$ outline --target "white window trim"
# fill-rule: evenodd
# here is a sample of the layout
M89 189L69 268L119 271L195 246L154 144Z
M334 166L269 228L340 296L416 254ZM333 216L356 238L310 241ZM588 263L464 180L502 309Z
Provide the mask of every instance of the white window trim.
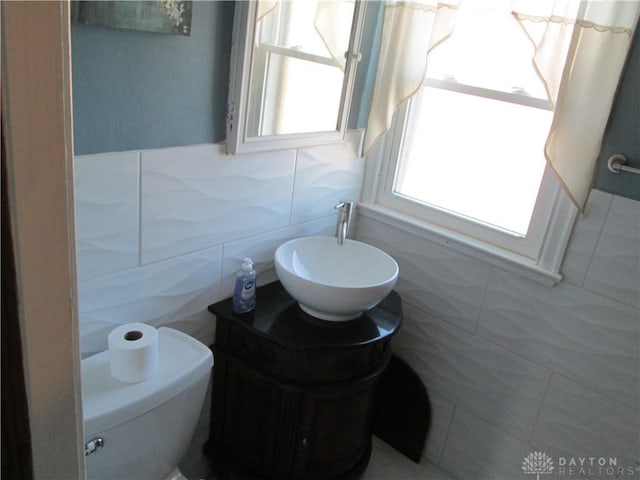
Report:
M462 83L456 81L451 79L437 79L428 77L424 79L423 85L450 91L480 96L485 98L504 101L521 105L544 109L552 111L553 107L547 99L539 98L523 94L506 92L497 90L493 90L485 88Z
M545 182L546 188L550 188L544 195L549 199L548 212L544 215L546 223L543 237L538 239L539 249L533 256L522 255L458 232L444 226L435 224L400 210L398 204L389 201L389 183L393 177L407 114L408 101L396 110L390 130L372 147L367 159L361 202L358 207L358 212L364 216L377 220L435 243L447 246L464 254L472 256L488 263L519 274L549 286L559 283L562 279L560 269L578 211L576 207L556 182ZM552 175L547 167L546 175Z

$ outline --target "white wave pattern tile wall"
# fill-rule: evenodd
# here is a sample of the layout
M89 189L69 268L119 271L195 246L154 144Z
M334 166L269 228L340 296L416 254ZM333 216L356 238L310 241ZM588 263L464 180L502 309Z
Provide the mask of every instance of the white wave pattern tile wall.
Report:
M440 463L441 455L443 451L446 438L449 431L449 428L455 408L455 404L451 401L444 398L430 390L429 397L432 411L431 422L429 429L429 440L425 447L424 458L429 460L436 464Z
M500 427L507 432L526 438L532 431L542 399L551 375L550 371L434 317L422 313L408 304L404 309L406 320L396 340L397 346L403 357L420 375L428 389Z
M530 448L525 441L507 433L488 422L460 408L457 408L450 427L446 445L440 464L447 471L454 472L457 477L470 480L482 479L491 480L514 480L532 478L522 472L521 467L523 457L528 454ZM544 476L543 479L548 480L548 476Z
M589 197L587 206L582 216L575 226L565 256L562 266L562 271L565 281L574 285L583 286L586 276L612 202L613 195L597 190L592 190Z
M394 257L399 264L400 274L396 289L405 301L436 317L444 320L465 330L472 332L476 329L477 320L491 271L491 267L483 262L442 246L430 243L418 237L388 225L361 217L358 222L358 239L379 247Z
M600 458L616 458L620 467L625 468L625 474L617 478L639 478L640 474L636 469L635 475L628 476L628 468L639 467L638 456L640 449L640 436L638 432L638 411L615 402L610 398L560 375L554 375L532 438L532 444L554 456L567 458L576 457L576 452L591 452L591 457Z
M138 247L139 241L138 220L139 184L139 152L126 152L124 153L89 155L77 158L74 163L74 182L77 264L78 277L81 280L134 267L138 264L139 256Z
M359 132L348 132L347 141L343 143L318 146L300 149L298 154L292 212L292 223L298 223L334 213L334 207L340 200L347 199L358 200L361 185L364 173L364 158L358 157L359 145L361 136ZM345 160L336 162L336 158Z
M205 310L207 306L232 295L234 273L246 255L257 261L259 285L276 279L273 267L273 254L278 245L292 238L309 235L334 235L337 215L333 207L346 195L358 199L362 181L363 160L357 156L362 132L350 132L344 144L305 149L236 156L225 155L223 145L215 144L82 156L76 157L76 227L78 242L80 331L82 353L86 355L105 349L108 331L120 324L137 320L157 326L170 325L211 342L215 326L214 317ZM314 175L322 178L322 186L313 179Z
M358 220L358 238L388 251L400 264L400 278L396 287L404 301L405 322L394 343L395 352L416 370L435 399L432 403L435 428L431 430L423 456L459 478L478 480L533 478L521 469L524 457L537 450L550 456L557 468L543 478L640 478L640 279L640 203L593 190L585 211L576 224L563 267L564 281L552 288L423 239L411 231L395 228L363 215ZM614 457L624 469L624 476L595 476L588 472L559 473L558 462L561 457L566 461L583 457Z
M614 197L584 284L585 288L594 291L599 292L608 297L632 306L636 308L640 307L640 263L639 259L640 245L640 202L620 197Z
M84 352L94 352L106 349L106 334L118 324L141 321L156 326L166 325L197 315L210 300L218 297L216 278L220 278L222 250L222 245L187 255L80 282L79 291L81 342L85 341Z
M526 281L512 274L496 272L489 287L482 314L478 334L520 355L599 390L631 406L640 405L640 398L637 380L640 374L638 351L640 343L638 311L626 305L568 284L561 284L552 289Z
M143 263L149 263L239 238L257 234L266 230L288 226L294 174L296 150L239 156L225 156L223 145L206 145L183 148L174 148L142 152L141 250Z

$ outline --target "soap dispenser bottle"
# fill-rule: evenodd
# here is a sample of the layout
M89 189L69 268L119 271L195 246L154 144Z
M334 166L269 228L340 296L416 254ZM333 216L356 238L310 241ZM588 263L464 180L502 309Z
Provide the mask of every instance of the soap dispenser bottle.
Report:
M256 300L255 284L256 280L256 272L253 267L253 261L247 257L243 261L241 269L237 273L233 298L232 309L234 313L246 313L251 311L254 309Z

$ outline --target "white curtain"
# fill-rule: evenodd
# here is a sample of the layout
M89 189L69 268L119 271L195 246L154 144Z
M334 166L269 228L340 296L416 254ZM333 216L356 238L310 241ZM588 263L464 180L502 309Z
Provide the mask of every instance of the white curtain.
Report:
M530 1L521 2L515 7L514 16L518 19L535 46L534 64L547 89L550 101L556 106L550 133L545 146L545 156L564 188L579 208L583 208L591 187L597 158L617 87L640 11L640 1L594 1L580 2L565 0L551 2L547 0L537 5ZM547 11L541 15L539 10L543 3L549 4ZM567 52L563 57L556 52Z
M349 44L355 4L355 0L323 0L317 2L316 12L314 20L314 27L329 52L337 64L344 70L346 63L346 54Z
M367 153L375 141L389 129L395 108L418 91L422 84L426 74L428 52L449 36L454 27L458 1L454 0L446 3L426 0L413 2L397 1L388 1L385 8L377 72L363 148Z
M534 45L535 52L532 64L544 85L555 110L551 129L545 148L545 157L566 191L578 207L582 208L589 193L604 131L640 10L640 0L609 0L589 1L567 0L514 0L511 4L514 18ZM365 140L365 151L369 150L375 140L389 128L394 109L418 90L424 78L428 52L451 33L455 25L456 4L431 2L389 2L385 12L378 68Z

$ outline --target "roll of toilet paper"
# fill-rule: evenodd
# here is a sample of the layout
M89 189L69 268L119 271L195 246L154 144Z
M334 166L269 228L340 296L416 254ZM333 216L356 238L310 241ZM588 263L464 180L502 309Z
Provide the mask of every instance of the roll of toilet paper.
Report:
M129 323L120 326L111 331L108 337L108 345L111 375L117 380L128 383L135 383L143 381L153 376L157 370L158 358L158 333L154 327L141 323Z

